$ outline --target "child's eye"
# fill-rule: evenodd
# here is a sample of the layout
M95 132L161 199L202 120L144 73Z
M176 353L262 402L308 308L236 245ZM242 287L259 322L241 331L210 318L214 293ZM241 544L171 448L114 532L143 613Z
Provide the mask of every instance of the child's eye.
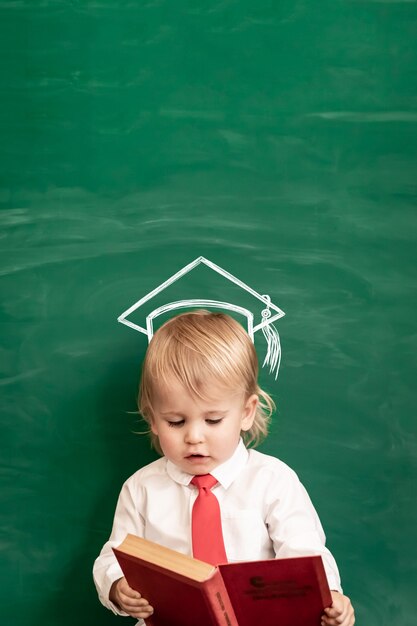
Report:
M169 427L179 427L183 425L184 424L184 420L174 421L169 421L168 419L168 423Z
M223 418L216 418L212 419L206 419L206 423L210 425L214 425L218 424L222 422Z

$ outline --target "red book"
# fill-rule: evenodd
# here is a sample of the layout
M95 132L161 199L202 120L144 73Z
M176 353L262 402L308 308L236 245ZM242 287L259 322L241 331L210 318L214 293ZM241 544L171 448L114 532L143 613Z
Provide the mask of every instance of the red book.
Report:
M258 623L265 626L319 626L324 608L331 605L332 600L321 557L313 556L225 564L216 567L133 535L128 535L123 543L114 551L129 585L141 593L154 608L154 614L146 620L147 626L253 626Z

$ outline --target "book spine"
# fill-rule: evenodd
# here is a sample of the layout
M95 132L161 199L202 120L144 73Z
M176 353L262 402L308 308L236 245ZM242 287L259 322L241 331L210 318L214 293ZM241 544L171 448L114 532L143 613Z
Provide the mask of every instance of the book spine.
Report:
M202 584L205 599L209 609L213 622L217 626L239 626L235 613L222 577L220 572L218 569L213 576Z
M328 583L327 578L325 571L323 560L321 556L320 556L314 561L314 565L319 587L322 601L324 607L330 607L332 604L332 598Z

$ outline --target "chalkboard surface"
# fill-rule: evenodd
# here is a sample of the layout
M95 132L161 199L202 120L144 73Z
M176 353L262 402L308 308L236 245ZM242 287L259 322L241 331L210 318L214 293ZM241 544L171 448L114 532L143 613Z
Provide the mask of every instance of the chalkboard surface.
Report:
M93 561L110 531L116 498L123 479L155 457L140 429L135 400L140 365L146 346L145 336L115 322L118 314L201 254L273 300L287 314L278 322L284 354L278 382L263 370L260 383L274 395L278 408L271 434L261 449L282 458L298 472L318 510L341 571L344 587L356 607L358 624L369 626L412 626L415 622L416 465L415 368L417 109L416 77L417 5L413 0L357 0L203 1L24 0L0 2L1 114L1 372L1 622L6 626L109 625L120 621L98 603L90 574ZM215 297L227 300L227 287L220 287Z

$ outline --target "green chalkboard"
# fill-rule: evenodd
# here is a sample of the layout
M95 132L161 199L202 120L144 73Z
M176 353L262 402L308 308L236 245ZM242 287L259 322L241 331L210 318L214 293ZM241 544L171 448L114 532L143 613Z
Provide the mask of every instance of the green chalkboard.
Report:
M145 437L133 433L140 429L135 400L140 364L147 345L145 336L115 322L118 314L201 254L271 299L287 313L278 323L284 356L278 381L262 370L261 383L275 398L278 408L270 436L260 449L280 457L298 471L318 510L341 571L345 592L353 599L361 626L412 626L415 622L416 569L413 548L417 539L415 379L417 103L417 4L414 0L216 1L21 0L0 2L1 238L1 448L0 565L1 621L4 626L111 625L120 620L98 604L91 576L92 562L109 533L118 490L126 477L155 457ZM227 300L227 287L220 287L215 297Z

